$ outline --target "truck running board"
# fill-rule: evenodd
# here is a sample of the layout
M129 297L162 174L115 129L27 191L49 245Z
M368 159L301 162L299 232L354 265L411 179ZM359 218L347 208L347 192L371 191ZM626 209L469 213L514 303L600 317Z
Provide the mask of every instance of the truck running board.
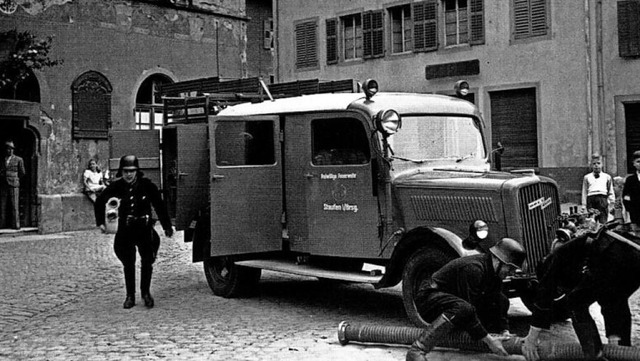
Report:
M361 283L378 283L381 279L383 275L377 275L373 276L364 271L352 272L331 270L304 264L298 264L294 261L284 260L261 259L255 260L235 261L236 265L247 267L263 269L299 275L305 276L339 280Z

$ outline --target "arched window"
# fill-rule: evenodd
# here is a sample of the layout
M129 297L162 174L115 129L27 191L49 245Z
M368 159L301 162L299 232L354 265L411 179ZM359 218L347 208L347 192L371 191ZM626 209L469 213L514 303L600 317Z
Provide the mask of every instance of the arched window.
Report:
M136 100L136 106L134 110L136 129L142 130L155 129L159 129L164 125L163 114L163 105L160 92L161 86L164 84L172 83L171 79L163 75L155 74L144 80L137 93Z
M35 102L40 102L40 90L39 83L36 77L30 69L26 78L20 81L14 86L8 86L0 89L0 99L22 100L26 101Z
M73 110L72 114L73 120L73 137L76 139L82 138L97 139L108 139L108 132L111 125L111 99L112 87L106 77L99 73L94 71L90 71L80 75L72 84Z

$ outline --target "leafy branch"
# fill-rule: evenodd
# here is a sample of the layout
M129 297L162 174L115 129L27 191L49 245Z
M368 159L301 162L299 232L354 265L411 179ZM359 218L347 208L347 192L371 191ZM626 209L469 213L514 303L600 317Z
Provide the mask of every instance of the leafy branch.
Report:
M50 36L43 39L39 39L28 31L20 32L16 30L11 30L4 32L0 32L0 54L7 56L0 58L0 90L9 87L15 88L19 83L28 77L31 71L62 64L64 60L50 60L49 55L53 38Z

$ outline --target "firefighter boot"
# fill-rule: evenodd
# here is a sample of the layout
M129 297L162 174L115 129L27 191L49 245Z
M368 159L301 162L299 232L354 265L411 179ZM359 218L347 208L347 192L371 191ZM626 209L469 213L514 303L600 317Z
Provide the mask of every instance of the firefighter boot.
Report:
M426 354L434 348L438 340L449 333L452 329L453 325L443 313L435 319L420 335L416 341L411 346L406 355L406 361L427 361Z

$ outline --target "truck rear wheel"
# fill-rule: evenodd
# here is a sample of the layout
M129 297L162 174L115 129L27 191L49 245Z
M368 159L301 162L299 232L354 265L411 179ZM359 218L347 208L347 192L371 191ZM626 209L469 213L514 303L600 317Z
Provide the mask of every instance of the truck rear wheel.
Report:
M231 257L224 257L209 257L203 262L205 274L209 286L215 295L227 298L230 298L247 295L255 291L261 275L261 269L238 266Z
M415 300L418 290L423 281L428 280L434 272L438 270L452 259L456 258L451 252L447 253L442 250L434 248L422 248L413 253L409 258L404 268L402 282L403 301L405 310L410 321L418 327L425 327L429 324L419 315Z

